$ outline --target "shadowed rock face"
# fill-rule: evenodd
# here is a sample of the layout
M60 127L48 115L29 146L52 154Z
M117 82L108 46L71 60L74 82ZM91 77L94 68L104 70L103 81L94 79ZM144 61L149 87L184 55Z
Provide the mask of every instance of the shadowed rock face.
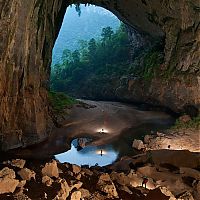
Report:
M200 63L199 55L200 37L199 14L200 6L198 0L182 1L170 0L172 1L158 0L140 0L112 1L102 0L73 1L61 0L1 0L0 3L0 140L4 149L16 148L16 147L29 145L42 140L47 136L51 129L52 124L48 112L47 92L51 59L52 49L63 19L65 12L67 6L72 3L90 3L104 7L111 11L131 27L139 31L142 35L147 34L154 38L165 37L165 63L164 70L172 69L185 72L193 74L192 76L197 77L199 73ZM189 104L200 104L200 99L193 92ZM199 91L199 81L197 87L197 94ZM162 103L162 99L157 99Z

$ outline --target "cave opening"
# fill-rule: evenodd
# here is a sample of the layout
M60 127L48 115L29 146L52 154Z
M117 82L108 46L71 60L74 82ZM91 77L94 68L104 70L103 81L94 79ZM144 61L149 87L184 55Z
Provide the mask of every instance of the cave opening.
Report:
M131 46L128 36L127 26L123 23L111 12L101 7L92 5L87 6L82 4L78 5L72 5L68 7L64 18L63 23L53 50L51 74L51 90L58 92L63 92L75 98L103 100L114 98L114 94L112 94L115 86L110 83L115 83L119 78L126 74L129 67L130 62Z
M92 5L77 4L68 7L65 15L64 20L53 50L51 73L51 82L50 87L52 91L63 92L75 98L95 100L111 100L129 102L131 98L131 81L139 77L143 78L150 81L155 75L164 62L164 37L155 38L140 32L135 28L131 27L126 21L122 22L111 12L101 7Z

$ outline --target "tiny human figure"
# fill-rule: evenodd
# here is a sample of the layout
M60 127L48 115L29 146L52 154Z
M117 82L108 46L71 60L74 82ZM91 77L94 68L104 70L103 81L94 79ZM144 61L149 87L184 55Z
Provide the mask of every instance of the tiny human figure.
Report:
M146 185L148 181L148 178L147 177L143 177L142 188L144 184L145 188L146 190Z
M101 157L103 155L103 151L101 149Z
M101 129L100 132L102 135L104 133L104 129Z

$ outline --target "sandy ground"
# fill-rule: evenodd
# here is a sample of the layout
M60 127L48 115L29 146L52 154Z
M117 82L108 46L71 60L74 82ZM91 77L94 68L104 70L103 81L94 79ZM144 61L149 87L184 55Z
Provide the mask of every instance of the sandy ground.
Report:
M24 156L28 158L29 157L35 156L38 158L43 158L47 156L58 154L64 152L70 148L70 144L73 139L79 137L93 137L93 145L101 145L109 143L112 140L117 138L121 134L128 134L127 130L131 129L133 133L130 134L136 134L134 131L139 126L144 126L144 127L148 124L154 124L154 126L163 126L172 123L174 119L169 115L163 112L151 111L142 111L133 106L125 104L113 102L82 101L90 106L74 106L70 111L66 118L62 123L62 128L54 128L51 135L48 140L42 143L28 148L23 150L15 150L15 154ZM104 130L104 135L98 132L103 128Z
M158 125L168 123L173 119L167 114L162 112L146 111L139 111L136 107L120 103L114 102L109 102L87 101L82 101L94 107L87 109L80 107L74 107L71 112L67 120L63 122L64 129L69 130L68 137L78 137L84 135L84 134L93 136L98 139L95 140L95 145L100 145L108 143L110 139L116 137L121 134L125 130L143 125L150 123L154 123ZM99 134L102 128L105 133L103 134ZM54 130L55 133L60 130Z

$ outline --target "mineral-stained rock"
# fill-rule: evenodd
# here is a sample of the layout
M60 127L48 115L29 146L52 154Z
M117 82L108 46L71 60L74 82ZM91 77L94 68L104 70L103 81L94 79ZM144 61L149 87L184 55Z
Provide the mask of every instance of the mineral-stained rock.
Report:
M27 168L22 168L24 169L21 169L18 173L23 180L31 180L32 178L35 179L35 177L36 173L34 171Z
M136 138L133 142L132 147L138 150L140 150L146 147L144 145L143 143L144 142L140 140L136 140Z
M57 165L57 163L54 159L52 162L48 163L46 163L44 168L42 170L42 174L45 176L46 175L50 177L59 177L59 173Z
M46 185L47 186L51 186L53 182L53 180L48 176L43 176L42 179L42 183Z
M15 167L22 168L20 169L24 168L24 166L26 162L25 160L21 159L16 159L11 161L11 165Z
M12 193L14 192L16 188L19 183L19 181L15 179L15 172L11 169L10 169L7 167L3 168L0 172L0 194L8 193Z
M81 192L80 191L76 191L74 192L73 192L71 196L71 200L81 200Z
M73 164L72 166L72 170L74 174L77 174L81 172L81 167L77 165Z

